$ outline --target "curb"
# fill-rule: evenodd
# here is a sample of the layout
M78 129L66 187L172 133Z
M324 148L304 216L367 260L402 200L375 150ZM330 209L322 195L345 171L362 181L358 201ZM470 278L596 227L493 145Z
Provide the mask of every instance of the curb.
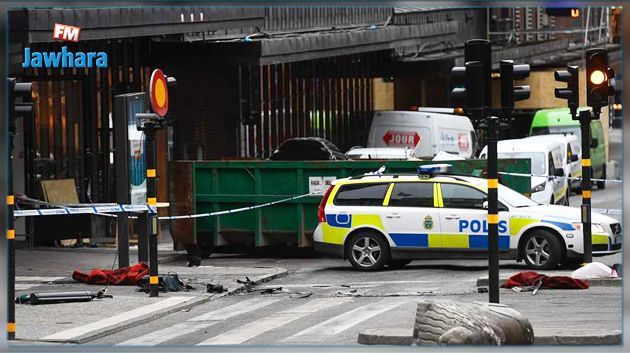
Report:
M593 279L585 280L589 285L590 287L594 286L609 287L621 287L623 284L623 278L604 278L600 279ZM487 276L483 276L478 278L476 283L477 287L488 287L489 285ZM499 281L499 285L502 286L507 280L510 277L508 276L504 277L500 277Z
M567 335L535 336L533 345L618 345L622 343L622 336L621 332L616 332L611 334L591 335L578 336ZM412 329L368 329L358 334L357 343L365 345L387 345L412 346L414 341Z
M194 297L191 296L191 300L185 302L181 304L131 320L93 333L69 340L32 340L30 341L54 343L67 343L82 344L126 329L135 326L155 320L175 312L191 308L198 305L206 303L210 301L237 293L245 289L246 285L240 285L221 294L211 295L205 295ZM276 272L268 275L264 275L251 282L255 285L270 281L277 278L285 276L289 273L287 269L275 267Z

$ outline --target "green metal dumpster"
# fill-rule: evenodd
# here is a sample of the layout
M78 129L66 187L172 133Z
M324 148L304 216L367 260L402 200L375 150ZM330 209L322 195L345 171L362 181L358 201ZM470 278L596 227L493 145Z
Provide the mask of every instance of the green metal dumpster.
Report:
M168 212L172 215L197 214L239 208L274 201L321 190L326 181L358 175L377 170L383 165L387 168L386 173L396 173L415 174L419 165L437 163L432 161L304 161L297 162L275 161L176 161L171 163L169 195L170 207ZM231 214L193 219L174 220L170 222L170 231L177 249L187 249L194 245L206 249L220 247L243 250L249 247L274 246L307 247L312 246L312 234L317 224L317 208L322 196L308 196L299 199L267 207ZM482 176L486 166L486 160L446 161L453 166L454 174ZM500 159L498 171L529 174L531 169L529 159ZM502 183L521 193L530 195L530 177L501 175Z

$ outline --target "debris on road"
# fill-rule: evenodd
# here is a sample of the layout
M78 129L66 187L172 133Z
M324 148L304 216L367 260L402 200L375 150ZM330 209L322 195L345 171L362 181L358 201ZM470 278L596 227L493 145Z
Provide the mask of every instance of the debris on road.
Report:
M587 280L590 279L615 278L618 277L617 271L600 262L595 262L586 264L572 272L571 276L575 278Z
M215 285L215 284L208 283L207 286L207 292L210 293L221 293L228 290L222 285L218 284Z
M187 283L186 283L180 278L178 274L174 273L170 273L165 275L158 275L158 290L161 292L175 292L192 290L196 289ZM139 291L147 293L150 291L150 287L149 280L150 276L146 275L138 281L137 285L141 288L137 290Z
M503 288L524 287L532 287L531 289L515 290L516 291L534 291L536 286L547 289L585 289L589 288L589 284L582 280L567 276L549 276L531 271L526 271L510 276L502 286Z
M65 303L78 302L86 302L91 301L94 299L113 298L113 295L106 293L105 289L97 292L85 291L56 292L36 292L29 295L28 303L32 305Z

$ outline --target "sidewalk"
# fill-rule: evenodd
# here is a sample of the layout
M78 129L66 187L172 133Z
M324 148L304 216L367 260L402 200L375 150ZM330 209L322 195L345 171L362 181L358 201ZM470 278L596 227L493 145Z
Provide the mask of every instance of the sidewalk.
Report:
M138 286L110 286L106 292L115 298L105 298L88 302L41 305L16 304L16 343L36 344L45 342L68 343L82 343L145 322L154 320L170 313L187 309L191 307L245 289L244 285L236 282L247 277L257 284L285 275L287 270L276 267L222 267L214 266L186 267L186 262L182 255L180 260L159 265L159 274L165 274L171 272L179 274L183 280L196 289L185 292L160 293L158 298L150 298L148 294L137 291ZM86 290L96 292L103 288L103 285L88 285L75 282L70 276L75 269L87 272L93 268L111 269L116 253L115 249L102 248L94 249L39 248L31 250L22 249L16 251L16 295L47 291L65 291ZM221 284L228 290L219 294L206 293L206 283ZM182 254L174 251L164 251L159 253L162 261ZM133 264L137 262L137 255L132 251L129 262Z

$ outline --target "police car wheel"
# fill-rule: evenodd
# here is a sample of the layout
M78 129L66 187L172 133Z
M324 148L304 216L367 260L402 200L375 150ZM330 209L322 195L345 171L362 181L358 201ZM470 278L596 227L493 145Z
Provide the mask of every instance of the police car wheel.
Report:
M523 258L528 267L534 269L539 270L543 269L547 270L556 268L561 260L563 255L561 242L556 236L545 230L537 230L527 235L522 244L522 250Z
M349 261L355 269L366 271L373 271L383 269L389 257L389 246L383 237L371 231L360 231L349 239L347 252Z
M393 268L402 268L404 267L413 261L414 260L408 259L398 259L394 260L390 260L388 264L388 267Z

